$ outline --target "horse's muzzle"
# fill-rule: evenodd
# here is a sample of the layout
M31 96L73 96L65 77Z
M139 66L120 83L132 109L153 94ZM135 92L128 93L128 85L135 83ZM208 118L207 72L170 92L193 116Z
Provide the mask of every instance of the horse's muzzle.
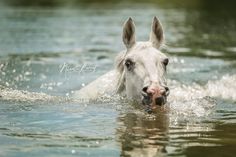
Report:
M156 107L154 106L161 106L165 104L166 104L167 100L167 96L169 95L169 89L162 95L154 95L150 93L148 93L144 91L142 93L142 102L145 107L146 107L146 111L149 113L152 113L152 110L155 110Z
M167 99L167 97L169 94L169 88L167 87L165 87L165 91L161 94L163 95L158 95L156 98L156 95L151 94L153 93L149 93L148 94L147 89L144 89L142 92L142 97L143 95L142 101L144 105L149 105L154 102L155 105L159 105L160 106L165 104Z

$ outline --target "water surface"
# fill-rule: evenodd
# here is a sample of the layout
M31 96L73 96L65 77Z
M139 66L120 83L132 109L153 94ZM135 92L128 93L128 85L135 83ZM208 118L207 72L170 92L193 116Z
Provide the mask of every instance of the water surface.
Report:
M152 3L132 5L128 4L95 4L70 7L11 6L2 7L0 11L0 77L0 121L0 156L103 156L200 156L234 156L236 143L236 83L236 67L235 14L231 7L226 8L218 7L209 9L209 4L181 7L173 5L166 5L163 1L160 6ZM73 101L69 98L72 93L111 69L113 65L114 58L124 47L121 40L122 24L129 16L133 17L137 28L137 39L142 40L147 40L153 15L159 17L165 29L167 48L163 50L170 58L170 63L168 71L168 80L171 91L169 98L169 112L160 111L157 115L150 115L120 100L112 100L89 103ZM65 71L65 66L69 68Z

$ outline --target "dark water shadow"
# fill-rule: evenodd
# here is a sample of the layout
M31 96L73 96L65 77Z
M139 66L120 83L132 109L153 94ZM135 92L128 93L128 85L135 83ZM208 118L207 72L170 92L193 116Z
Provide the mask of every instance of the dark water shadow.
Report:
M224 57L229 58L235 57L235 52L233 53L227 50L228 47L235 47L236 39L235 40L236 32L235 30L236 26L236 22L235 20L236 16L236 12L234 7L232 7L236 5L236 2L231 0L226 2L227 3L222 3L222 1L216 0L217 1L209 0L204 1L200 1L200 6L194 9L187 11L186 16L186 21L185 26L191 29L185 34L183 39L177 43L185 47L190 47L195 50L196 55L201 49L209 49L215 51L223 51L224 55L218 56L218 58ZM204 53L199 53L200 56L204 56ZM208 56L205 54L206 58ZM212 57L217 58L217 56Z

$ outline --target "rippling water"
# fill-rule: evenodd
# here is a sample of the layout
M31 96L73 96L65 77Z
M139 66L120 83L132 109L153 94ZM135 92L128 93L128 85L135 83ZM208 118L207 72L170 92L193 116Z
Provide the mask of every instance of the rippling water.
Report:
M87 7L72 8L10 7L1 8L0 13L0 71L0 156L121 156L235 156L236 136L236 69L235 14L232 10L216 9L209 10L205 8L186 9L175 7L164 7L150 4L142 5L123 5L119 4L104 6L96 4ZM165 29L167 44L165 51L170 58L168 73L169 83L171 92L167 106L156 115L149 115L119 99L107 99L99 102L85 103L69 98L72 93L111 69L114 58L120 50L124 48L121 41L122 24L130 16L134 18L137 28L137 39L142 40L147 40L150 29L151 20L154 15L159 17Z

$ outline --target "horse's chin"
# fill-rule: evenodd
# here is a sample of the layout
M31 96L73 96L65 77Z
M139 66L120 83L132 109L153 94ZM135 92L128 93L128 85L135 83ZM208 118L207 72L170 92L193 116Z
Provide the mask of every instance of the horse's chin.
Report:
M150 113L156 112L164 106L167 102L167 96L160 96L162 97L154 98L149 98L145 97L147 98L142 98L142 102L145 107L147 112Z

